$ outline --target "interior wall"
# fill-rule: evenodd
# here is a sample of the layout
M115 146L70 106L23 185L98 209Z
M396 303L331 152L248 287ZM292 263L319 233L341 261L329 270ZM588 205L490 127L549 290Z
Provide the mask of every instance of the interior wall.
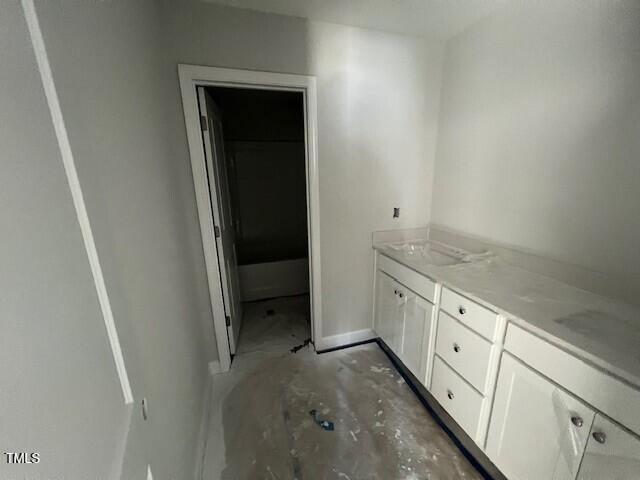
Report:
M442 45L429 43L416 38L225 7L193 1L173 2L165 0L162 5L168 61L172 66L173 143L177 146L176 161L188 170L189 159L175 64L180 63L313 75L317 78L318 112L318 159L319 163L323 329L320 336L327 336L371 328L373 266L371 244L371 231L423 225L429 217L433 163L438 115ZM400 219L392 219L393 206L402 208Z
M235 166L232 176L235 208L238 222L238 258L241 265L287 260L308 257L308 247L305 158L305 142L228 142L227 147L227 156Z
M640 57L640 3L630 0L612 2L522 2L500 10L447 43L433 201L432 221L449 228L521 248L604 272L635 275L640 262L638 208L640 204Z
M304 123L303 96L301 92L267 90L249 88L211 87L207 89L222 111L225 140L229 142L240 141L254 141L300 142L304 141Z
M139 418L139 406L143 396L148 400L149 420L143 424L146 434L135 431L135 441L131 441L126 456L132 462L147 447L153 472L157 478L191 478L196 464L197 446L207 375L207 362L217 353L211 329L212 318L192 187L183 157L172 156L170 111L165 100L173 95L174 77L169 78L162 51L162 32L156 2L151 0L131 2L96 2L53 0L39 0L36 6L75 160L125 357L136 403L135 420ZM101 401L90 405L91 411L100 412ZM39 118L49 118L49 112L44 108L39 111ZM140 478L125 470L122 478ZM56 283L65 283L63 274ZM82 478L97 477L95 472ZM52 203L42 202L45 209Z
M235 228L239 265L245 265L308 257L306 186L303 95L298 92L289 92L217 87L208 89L221 112L227 166Z
M0 93L0 220L2 227L0 246L0 366L0 453L0 478L116 478L118 462L126 437L130 410L125 404L64 170L26 22L19 2L4 2L0 7L0 63L3 69ZM38 453L40 462L32 464L8 464L4 452Z

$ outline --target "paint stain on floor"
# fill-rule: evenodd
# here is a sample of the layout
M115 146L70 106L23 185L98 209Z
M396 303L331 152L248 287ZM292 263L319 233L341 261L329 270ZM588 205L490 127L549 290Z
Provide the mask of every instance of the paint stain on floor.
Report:
M315 480L326 479L348 480L365 479L404 480L417 479L449 480L482 478L427 412L377 344L369 344L317 356L309 347L295 355L290 353L248 354L236 359L238 363L228 374L218 375L214 382L214 407L219 411L213 415L210 435L217 436L208 449L208 456L220 450L225 452L215 462L213 458L206 459L209 468L204 478L230 480L259 479ZM333 430L321 426L322 421L333 422ZM216 397L216 383L221 388Z

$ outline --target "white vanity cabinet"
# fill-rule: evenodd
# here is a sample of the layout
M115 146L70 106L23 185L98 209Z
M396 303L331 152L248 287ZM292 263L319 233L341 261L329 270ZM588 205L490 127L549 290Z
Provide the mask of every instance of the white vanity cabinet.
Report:
M404 364L423 384L448 415L444 423L454 421L471 439L462 438L463 443L473 441L508 480L640 480L640 387L615 375L587 360L577 351L562 345L525 319L515 317L507 321L507 313L477 295L465 292L450 284L436 286L431 279L384 255L377 253L375 314L374 327L377 333Z
M576 478L595 412L579 400L505 352L502 357L486 448L487 455L509 480L572 480Z
M634 436L601 415L596 415L587 445L578 476L578 480L637 480L640 476L640 438Z
M435 284L428 279L386 257L381 256L378 261L378 268L376 272L376 291L374 328L377 334L415 376L424 383L426 375L433 326L432 321L434 305L425 296L433 300Z

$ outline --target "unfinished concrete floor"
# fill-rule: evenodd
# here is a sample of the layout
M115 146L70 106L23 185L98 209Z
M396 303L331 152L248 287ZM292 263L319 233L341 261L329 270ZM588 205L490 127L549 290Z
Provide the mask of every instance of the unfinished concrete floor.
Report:
M203 477L207 480L282 479L351 479L442 479L482 479L426 411L377 345L369 344L319 355L308 347L291 354L290 348L301 343L308 334L308 298L294 297L245 306L246 316L237 354L230 372L214 376L209 436L205 456ZM327 420L334 423L334 431L324 429L314 420ZM317 410L316 419L309 413Z

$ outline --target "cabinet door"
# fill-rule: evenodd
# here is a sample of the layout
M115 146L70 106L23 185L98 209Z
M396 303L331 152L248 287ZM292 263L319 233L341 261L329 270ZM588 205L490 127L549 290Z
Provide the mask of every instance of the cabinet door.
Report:
M402 359L404 363L415 376L423 383L425 382L427 358L429 354L429 338L431 331L431 327L433 307L431 303L409 290L402 290L406 292L406 301L403 306L404 314L404 331L402 349Z
M576 477L594 416L594 412L578 400L505 352L502 357L486 448L487 455L509 480L571 480Z
M376 285L376 314L374 327L376 332L396 355L400 356L402 352L402 341L404 325L403 317L404 313L402 307L404 303L405 295L401 299L399 295L400 286L397 282L383 272L378 271Z
M596 415L578 477L579 480L599 480L603 479L614 480L637 480L640 476L640 439L625 431L619 426L599 415Z

